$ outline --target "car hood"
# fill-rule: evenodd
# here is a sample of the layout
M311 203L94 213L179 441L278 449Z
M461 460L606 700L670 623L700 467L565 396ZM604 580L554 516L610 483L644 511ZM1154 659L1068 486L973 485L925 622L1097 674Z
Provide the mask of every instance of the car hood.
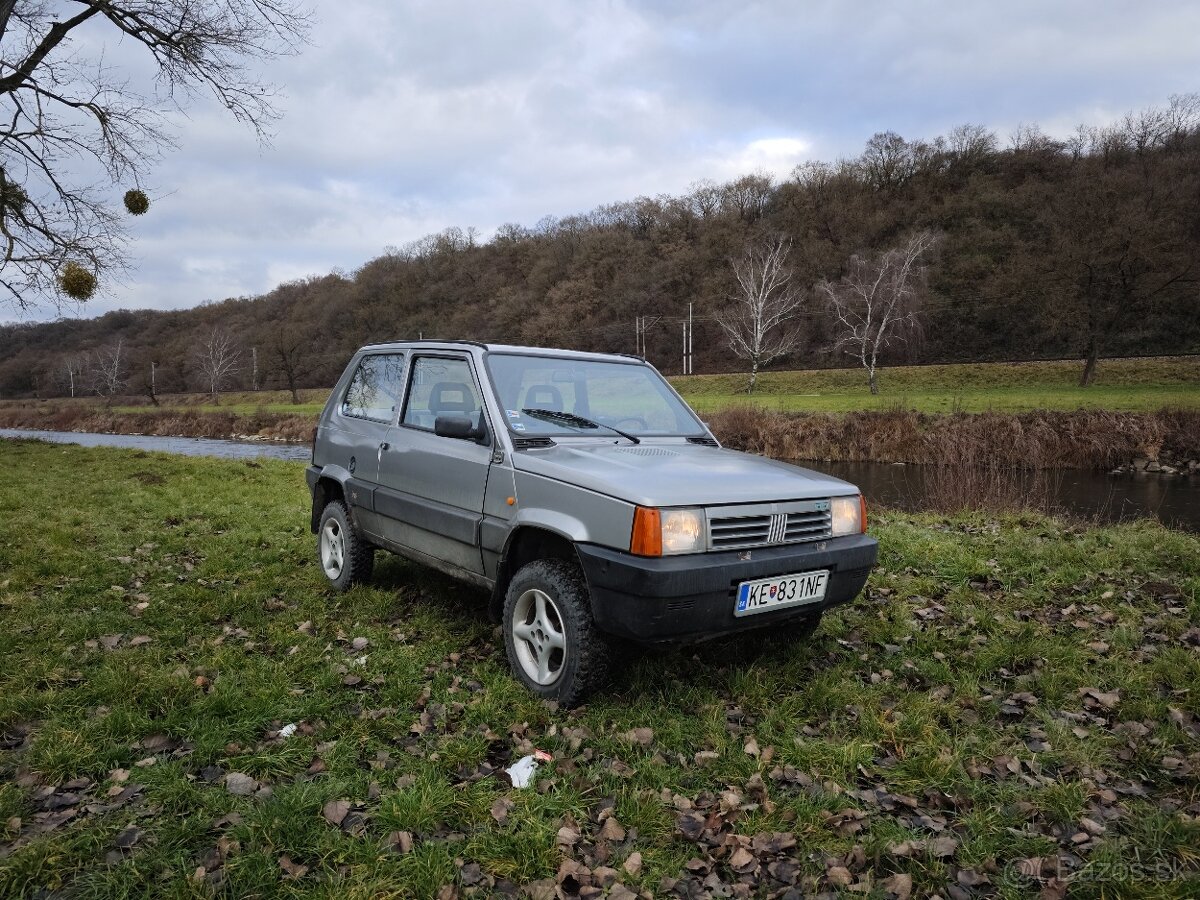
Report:
M692 445L617 444L597 443L562 443L551 448L513 453L514 469L573 484L643 506L708 506L821 498L858 493L850 483L812 470L729 449Z

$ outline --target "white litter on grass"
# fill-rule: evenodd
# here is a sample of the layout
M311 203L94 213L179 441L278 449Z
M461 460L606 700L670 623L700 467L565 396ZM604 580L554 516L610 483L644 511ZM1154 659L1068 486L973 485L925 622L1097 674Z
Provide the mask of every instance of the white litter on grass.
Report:
M289 738L297 732L297 725L293 723L294 724L289 724L280 729L278 733L280 738Z
M367 665L367 656L363 655L352 660L353 664L361 667Z
M529 785L538 766L539 762L552 760L552 756L544 751L538 750L533 754L525 756L504 771L510 776L513 786L517 788L524 788Z

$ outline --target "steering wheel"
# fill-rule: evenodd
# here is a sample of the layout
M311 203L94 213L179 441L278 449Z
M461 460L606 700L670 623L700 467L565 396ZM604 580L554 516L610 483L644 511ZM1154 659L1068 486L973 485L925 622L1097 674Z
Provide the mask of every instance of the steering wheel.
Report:
M631 430L624 425L627 423L633 423L637 429L645 430L649 430L649 426L645 419L635 416L630 416L617 419L614 424L614 427L624 430Z

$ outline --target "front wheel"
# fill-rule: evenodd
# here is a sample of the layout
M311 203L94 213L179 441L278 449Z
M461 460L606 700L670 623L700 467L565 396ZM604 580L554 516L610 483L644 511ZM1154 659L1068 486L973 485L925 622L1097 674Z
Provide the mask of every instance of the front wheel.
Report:
M505 599L503 623L507 655L513 672L528 689L541 697L556 700L565 707L574 707L608 680L611 642L593 621L588 590L579 566L563 560L547 559L529 563L520 569L509 584Z
M318 560L324 574L334 589L344 591L355 585L369 581L373 573L374 549L361 538L351 525L347 508L341 501L332 501L326 505L322 512L318 533Z

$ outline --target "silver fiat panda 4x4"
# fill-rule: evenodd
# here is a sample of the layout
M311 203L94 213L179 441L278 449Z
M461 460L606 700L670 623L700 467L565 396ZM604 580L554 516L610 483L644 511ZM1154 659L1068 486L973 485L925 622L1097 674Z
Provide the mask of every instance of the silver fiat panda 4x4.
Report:
M371 577L375 551L382 548L489 590L492 614L501 622L511 669L532 692L570 707L606 681L614 639L644 644L705 639L765 626L809 635L826 609L858 596L877 557L877 542L866 535L866 504L854 485L805 469L724 448L654 367L635 357L455 341L423 341L370 345L356 352L327 402L314 435L312 463L307 470L320 566L333 587L342 591Z

